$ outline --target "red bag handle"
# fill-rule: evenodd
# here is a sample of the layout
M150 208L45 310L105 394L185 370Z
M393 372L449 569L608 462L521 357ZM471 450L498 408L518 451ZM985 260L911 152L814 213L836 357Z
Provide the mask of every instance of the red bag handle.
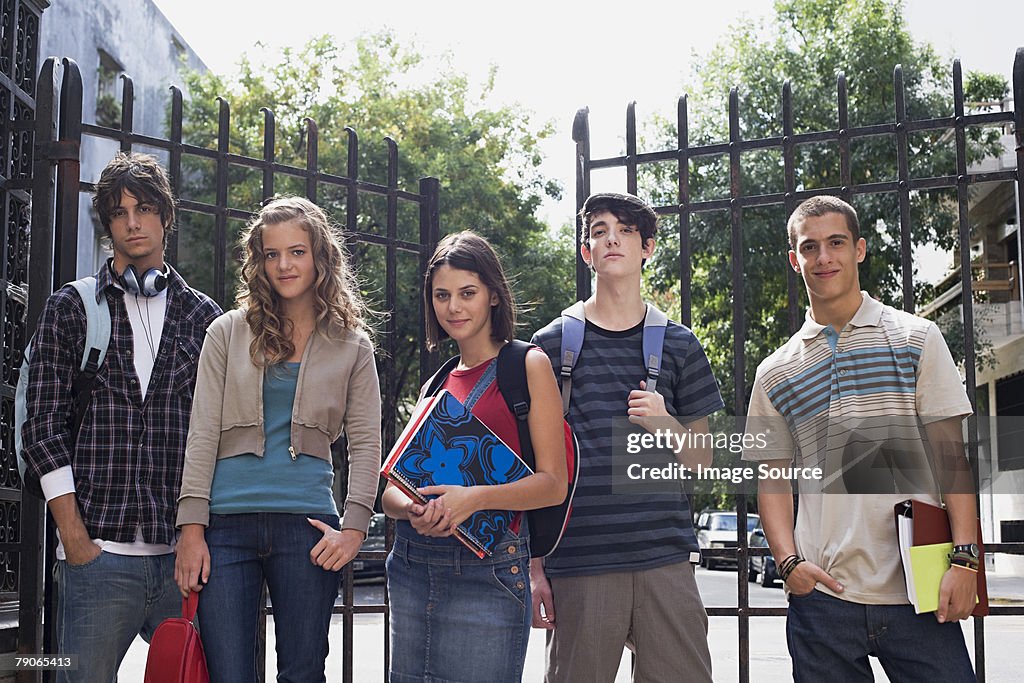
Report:
M198 603L198 593L196 592L190 591L188 596L182 600L182 617L189 621L193 621L197 611Z

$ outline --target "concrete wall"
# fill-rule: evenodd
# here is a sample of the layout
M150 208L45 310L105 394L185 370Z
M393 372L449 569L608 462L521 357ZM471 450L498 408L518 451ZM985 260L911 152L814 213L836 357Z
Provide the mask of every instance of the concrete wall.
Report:
M40 64L47 56L70 57L78 64L83 80L83 120L88 123L95 123L101 49L106 53L132 78L134 85L134 131L156 137L166 137L166 119L171 85L183 87L179 71L183 60L189 68L205 70L205 65L157 7L148 0L53 0L51 6L43 13L40 46ZM80 201L78 272L80 276L93 273L106 256L97 241L101 227L93 215L89 196L84 194ZM94 182L105 165L117 151L118 144L86 136L81 147L82 177L84 181ZM166 161L166 154L147 149L137 148L152 153ZM120 101L121 84L119 78L115 88Z

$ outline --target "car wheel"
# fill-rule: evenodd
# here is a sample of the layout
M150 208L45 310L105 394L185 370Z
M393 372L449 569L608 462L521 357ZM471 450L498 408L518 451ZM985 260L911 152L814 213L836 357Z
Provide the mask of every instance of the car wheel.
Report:
M758 573L754 568L752 560L748 560L748 582L754 583L757 581Z
M761 579L761 587L771 587L774 583L777 577L774 564L772 563L765 562Z
M714 569L717 565L713 559L709 557L706 561L706 568L710 571Z

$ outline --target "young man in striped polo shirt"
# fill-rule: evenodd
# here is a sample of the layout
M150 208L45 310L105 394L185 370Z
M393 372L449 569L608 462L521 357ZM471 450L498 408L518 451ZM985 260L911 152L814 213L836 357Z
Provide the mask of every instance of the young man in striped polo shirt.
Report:
M594 294L585 303L586 326L582 348L575 366L568 419L580 444L581 465L573 512L565 536L552 556L530 563L535 627L548 628L547 683L613 682L626 644L637 654L633 681L711 681L711 663L706 636L708 619L697 590L691 556L699 551L689 507L681 488L670 494L652 491L633 495L613 491L612 419L627 417L651 432L660 418L675 418L695 432L708 432L707 416L723 407L718 387L702 347L689 329L671 321L665 335L662 366L655 393L646 391L642 336L646 306L641 296L641 267L654 251L657 216L651 207L633 195L600 194L589 197L581 212L580 254L595 274ZM535 334L534 341L548 354L557 373L560 367L561 317ZM710 449L684 452L683 463L692 468L710 463Z
M761 433L766 447L746 451L743 458L782 468L797 464L823 467L823 481L799 481L799 504L795 527L792 485L788 479L759 480L759 515L789 596L787 635L795 681L872 681L869 656L877 657L891 680L926 681L974 681L974 676L958 620L966 618L975 606L976 578L968 556L977 558L975 498L963 485L944 496L957 553L964 561L951 567L942 578L937 612L917 615L908 600L894 520L894 505L911 497L938 504L936 481L927 474L928 486L899 491L899 470L878 471L879 460L857 466L850 453L885 453L895 442L865 440L866 428L894 430L922 423L932 450L917 449L920 439L916 426L913 440L899 442L900 456L932 457L933 467L918 467L918 473L964 468L961 421L972 410L955 364L938 328L931 322L882 304L860 290L858 267L867 251L853 207L836 197L818 196L803 202L789 218L790 264L803 278L810 302L806 320L800 331L759 365L750 402L747 431ZM830 493L829 479L844 486L846 492Z

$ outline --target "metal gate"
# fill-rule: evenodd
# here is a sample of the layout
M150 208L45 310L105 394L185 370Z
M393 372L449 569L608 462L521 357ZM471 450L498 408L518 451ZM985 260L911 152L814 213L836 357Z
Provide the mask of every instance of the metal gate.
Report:
M851 128L848 116L847 81L841 73L837 80L836 129L795 133L800 123L793 115L792 92L787 81L782 92L781 136L743 140L740 130L740 100L736 87L730 90L728 105L729 140L690 147L687 96L679 97L677 111L678 144L674 149L638 152L635 102L626 108L625 155L591 159L588 108L577 111L572 134L576 144L576 203L579 210L591 190L591 175L599 169L625 169L627 192L637 193L639 172L645 165L676 163L675 204L656 206L658 215L676 217L678 224L679 297L683 324L691 326L691 255L695 247L690 232L692 216L716 212L727 213L731 237L731 259L734 397L733 415L742 416L746 411L746 331L743 265L745 253L752 246L744 242L744 211L757 207L780 206L788 216L800 202L816 194L834 194L851 203L856 195L882 193L898 197L903 309L914 312L914 290L911 245L911 192L953 187L957 194L960 272L971 274L969 190L974 183L997 181L1015 181L1018 206L1024 206L1024 47L1016 51L1013 72L1014 111L966 114L960 60L953 63L953 116L923 120L908 119L902 67L896 65L893 76L895 121ZM737 558L738 607L707 607L709 616L729 616L738 618L739 681L749 682L750 617L785 615L786 609L749 606L748 556L769 554L765 548L750 549L747 537L740 532L738 548L702 550L706 555ZM1011 170L981 173L968 171L966 132L971 126L1012 123L1015 136L1016 166ZM911 133L938 130L953 133L956 153L954 172L940 177L913 177L910 171ZM807 143L830 143L838 148L840 185L809 190L797 188L796 147ZM898 177L892 181L855 183L851 166L851 143L869 138L883 138L891 141ZM757 150L778 150L784 165L784 189L774 193L745 193L743 153ZM692 160L728 156L727 195L691 200ZM799 283L792 268L786 267L790 334L800 328ZM967 392L974 406L976 391L975 344L972 334L964 335ZM985 618L974 619L976 671L980 682L985 680ZM591 282L588 267L577 257L577 293L582 298L589 297ZM973 330L972 287L962 287L963 329ZM968 452L973 465L978 459L978 419L968 419ZM986 552L1024 554L1024 543L986 544ZM735 495L739 529L746 529L747 502L745 494ZM991 616L1024 614L1024 606L991 606ZM778 251L780 271L786 262L785 246Z

